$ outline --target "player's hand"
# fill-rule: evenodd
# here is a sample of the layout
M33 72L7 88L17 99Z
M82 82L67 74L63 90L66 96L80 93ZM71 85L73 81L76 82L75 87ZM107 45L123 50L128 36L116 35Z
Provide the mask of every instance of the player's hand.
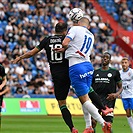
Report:
M116 93L112 93L107 95L109 96L106 98L106 99L110 101L115 100L117 98L117 94Z
M14 64L18 63L21 59L22 58L18 57L10 62L13 64Z
M53 48L52 50L58 53L59 51L59 53L63 53L65 50L65 48Z

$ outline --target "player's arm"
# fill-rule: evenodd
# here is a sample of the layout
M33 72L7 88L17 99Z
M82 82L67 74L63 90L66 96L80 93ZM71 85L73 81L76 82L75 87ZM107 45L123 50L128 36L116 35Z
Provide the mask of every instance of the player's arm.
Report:
M117 98L117 96L118 98L121 93L123 89L122 86L122 82L119 71L117 69L116 74L115 81L116 81L118 89L119 90L115 93L108 94L107 100L108 99L109 100L113 100Z
M120 95L123 89L122 86L122 82L121 81L117 83L118 91L115 93L108 94L107 100L108 99L109 100L113 100L119 97L120 97Z
M65 37L65 38L62 43L63 48L66 49L68 48L68 45L71 40L69 37Z
M118 97L119 97L123 90L122 85L122 81L121 81L117 83L118 90L116 94L117 96Z
M6 85L7 81L7 79L5 75L2 80L2 84L0 86L0 90L2 90L2 88Z
M47 38L49 37L45 37L40 43L40 44L33 49L18 57L14 60L11 62L14 64L18 63L20 60L32 57L33 56L43 49L47 41Z
M32 57L33 56L39 52L40 51L36 46L35 48L30 51L29 51L26 53L18 57L14 60L12 62L13 64L17 63L23 59Z
M115 93L108 94L107 100L111 100L109 101L114 100L119 97L123 89L122 86L122 82L118 82L120 83L117 83L118 89L119 90Z

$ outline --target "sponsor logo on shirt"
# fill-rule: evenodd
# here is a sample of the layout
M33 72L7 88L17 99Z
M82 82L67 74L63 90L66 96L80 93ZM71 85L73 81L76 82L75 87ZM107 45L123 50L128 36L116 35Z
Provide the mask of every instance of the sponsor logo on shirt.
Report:
M110 83L110 79L108 78L95 78L95 83Z

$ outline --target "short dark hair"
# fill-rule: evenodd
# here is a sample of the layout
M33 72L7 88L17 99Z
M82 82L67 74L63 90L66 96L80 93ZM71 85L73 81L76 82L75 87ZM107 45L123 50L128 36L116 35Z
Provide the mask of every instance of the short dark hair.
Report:
M108 54L110 57L111 60L111 54L107 51L106 51L102 54L105 55L103 54Z
M67 30L67 23L66 23L61 22L57 23L55 27L55 31L56 33L60 33Z

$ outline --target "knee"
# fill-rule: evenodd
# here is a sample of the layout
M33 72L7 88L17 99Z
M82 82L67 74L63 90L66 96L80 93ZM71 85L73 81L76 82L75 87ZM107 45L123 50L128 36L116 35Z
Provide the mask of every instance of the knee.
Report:
M66 105L66 100L58 100L58 103L60 107L64 105Z

